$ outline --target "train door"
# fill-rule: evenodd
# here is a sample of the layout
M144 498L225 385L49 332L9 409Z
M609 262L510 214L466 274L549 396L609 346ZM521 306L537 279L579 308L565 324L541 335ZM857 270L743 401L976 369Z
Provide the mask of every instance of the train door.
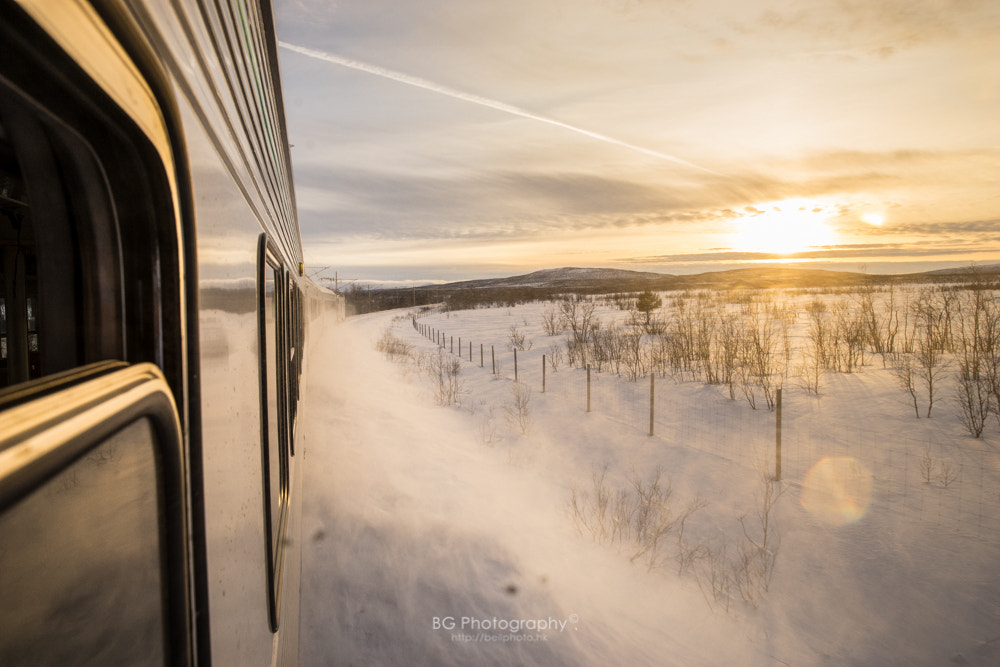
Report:
M182 245L178 234L177 197L163 120L144 81L95 15L80 3L0 3L0 266L0 601L0 665L190 664L195 659L186 442L186 371Z

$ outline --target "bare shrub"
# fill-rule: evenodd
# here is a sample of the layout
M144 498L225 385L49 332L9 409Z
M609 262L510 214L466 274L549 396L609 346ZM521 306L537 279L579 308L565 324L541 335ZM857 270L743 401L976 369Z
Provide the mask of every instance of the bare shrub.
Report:
M706 547L704 557L708 562L707 576L713 601L728 610L732 599L739 599L754 607L759 606L769 589L773 575L781 540L773 511L783 491L779 484L764 474L760 474L762 484L757 496L757 508L755 520L751 521L745 515L739 518L742 535L735 544L725 541L714 547Z
M569 508L579 533L590 535L596 542L613 545L633 562L643 563L649 571L664 567L668 560L664 547L668 542L667 537L707 503L699 498L691 502L680 515L673 513L670 504L672 489L670 483L662 480L662 470L657 467L647 480L634 472L624 487L612 488L607 481L607 465L593 470L592 489L580 492L572 487ZM684 568L702 554L707 554L707 547L688 545L680 535L677 542L680 555L674 557Z
M958 326L959 334L956 346L958 369L956 376L956 390L960 411L960 418L970 435L976 438L981 437L989 415L994 409L992 389L997 375L997 346L1000 342L995 310L982 285L974 285L965 299L959 299Z
M775 523L773 512L775 506L782 493L781 486L764 475L761 475L762 486L758 495L758 507L756 513L756 520L749 528L745 516L740 518L743 537L737 547L737 556L734 562L734 584L742 599L754 607L758 606L769 589L780 545L780 534Z
M951 299L937 300L931 290L923 290L913 305L918 325L913 358L916 362L915 373L923 386L927 400L926 417L930 418L932 409L938 394L939 382L946 373L948 364L944 354L946 348L950 343Z
M561 346L557 344L553 344L549 346L549 351L546 358L552 371L557 372L559 368L562 364L564 359L564 352Z
M712 594L712 601L722 605L725 610L729 610L730 603L733 598L733 576L728 551L728 545L724 542L721 546L708 548L707 557L709 565L707 576Z
M925 450L920 459L920 464L921 474L925 482L926 483L930 483L936 463L931 454L929 446Z
M495 411L493 406L489 406L480 424L479 431L479 437L480 443L486 446L493 446L497 440L497 427L495 417Z
M381 336L376 343L376 350L383 353L391 361L405 361L412 357L414 346L404 341L395 335L391 327L388 327L383 331Z
M526 338L526 335L518 329L516 325L511 325L508 334L508 343L507 347L512 350L516 350L523 351L530 350L532 346L532 342Z
M992 408L992 399L986 374L981 372L979 368L979 361L970 357L963 357L958 360L959 369L956 375L956 395L959 405L961 422L971 436L975 438L981 437Z
M564 329L561 316L554 308L548 308L543 314L542 322L544 331L546 335L553 336L560 334Z
M692 542L686 538L685 528L688 520L694 513L708 505L708 501L700 496L692 500L678 518L676 522L676 537L677 553L675 558L678 564L678 575L682 575L696 563L710 556L710 550L707 544L702 541Z
M780 332L773 319L769 314L753 310L743 324L741 333L740 356L740 372L741 388L751 407L756 408L756 388L760 389L769 410L774 410L777 389L781 387L783 371L780 358L775 353L780 340Z
M505 407L506 415L509 423L518 429L522 435L526 435L531 425L531 408L530 404L531 394L531 390L529 386L520 382L514 382L511 387L511 400Z
M955 469L954 465L950 460L942 459L939 463L938 481L943 487L948 488L958 477L958 470Z
M420 362L423 371L430 379L432 383L435 402L439 405L445 406L459 403L463 384L460 378L461 370L461 363L459 359L445 353L443 349L439 349L433 352L422 355Z
M907 392L910 398L910 402L914 409L916 416L919 420L920 416L916 388L917 375L913 355L908 353L901 353L896 356L894 371L899 386Z
M561 318L564 328L568 329L570 334L567 339L567 351L568 361L570 365L586 366L590 361L588 348L594 332L600 328L600 323L594 313L595 307L592 302L586 302L573 299L566 299L559 304Z
M715 364L717 371L718 381L728 387L730 399L736 399L736 388L739 375L740 325L735 315L730 313L720 316L716 339Z

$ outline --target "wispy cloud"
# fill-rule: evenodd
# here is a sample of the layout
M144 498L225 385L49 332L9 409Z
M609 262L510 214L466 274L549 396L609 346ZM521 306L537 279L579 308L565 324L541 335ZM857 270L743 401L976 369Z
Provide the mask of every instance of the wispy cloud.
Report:
M636 265L693 264L732 262L749 262L772 261L792 262L826 260L835 260L842 261L854 259L859 260L875 258L904 258L960 256L966 256L973 251L988 252L989 248L985 248L979 244L968 242L928 243L917 245L907 243L864 244L846 244L816 248L801 252L786 254L725 250L644 256L622 259L621 262Z
M623 141L607 135L589 130L528 111L506 103L463 91L418 77L341 56L280 41L279 47L316 59L357 70L405 84L427 90L470 103L486 107L506 113L559 127L599 141L615 145L661 160L667 161L698 171L718 175L717 172L671 155Z

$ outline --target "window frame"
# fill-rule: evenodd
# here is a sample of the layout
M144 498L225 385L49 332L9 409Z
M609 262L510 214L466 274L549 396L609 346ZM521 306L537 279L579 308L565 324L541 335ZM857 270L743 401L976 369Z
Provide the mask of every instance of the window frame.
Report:
M277 248L265 233L261 233L258 240L257 285L258 364L260 397L260 432L265 561L268 585L268 618L271 631L276 632L280 624L280 608L285 541L290 505L290 444L287 381L288 277ZM268 321L268 297L273 297L273 322ZM269 350L268 339L269 327L273 327L274 350ZM273 290L267 292L268 271L273 278ZM278 471L273 470L272 453L277 455ZM274 397L269 395L272 374ZM275 408L272 416L270 406L273 398ZM277 442L271 442L272 433L276 434ZM279 484L277 490L272 483L276 478ZM276 506L278 516L273 515Z
M0 408L3 412L5 427L0 436L0 514L17 507L17 503L126 427L142 419L149 419L155 433L154 446L157 473L161 554L159 567L164 587L165 650L164 664L191 664L193 645L190 617L190 576L186 508L187 494L180 420L173 396L162 372L152 364L144 363L128 366L115 362L99 364L16 386L0 392Z

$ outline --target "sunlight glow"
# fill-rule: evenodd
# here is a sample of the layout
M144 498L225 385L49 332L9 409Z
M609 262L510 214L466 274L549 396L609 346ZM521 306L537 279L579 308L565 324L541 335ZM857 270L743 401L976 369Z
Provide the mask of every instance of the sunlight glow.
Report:
M833 206L806 199L790 199L745 207L741 216L736 220L737 228L732 240L733 248L739 251L790 254L833 243L835 239L834 231L826 222L834 212Z
M884 214L877 212L867 212L862 215L861 218L864 222L874 226L880 226L884 224L885 220Z

